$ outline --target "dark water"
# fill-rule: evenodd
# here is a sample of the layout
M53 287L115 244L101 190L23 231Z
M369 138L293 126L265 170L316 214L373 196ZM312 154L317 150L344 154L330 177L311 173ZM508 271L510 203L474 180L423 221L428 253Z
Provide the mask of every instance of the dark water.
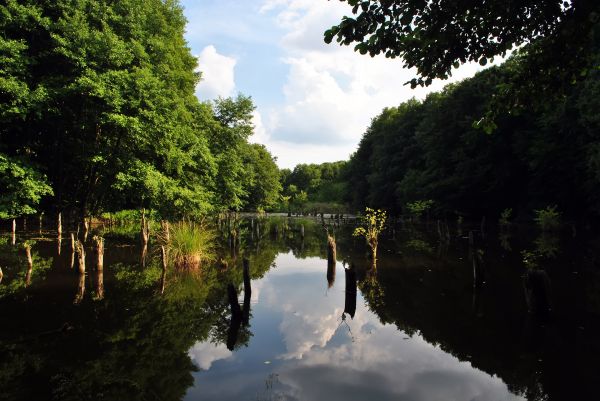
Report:
M328 267L325 235L318 222L304 221L305 239L300 238L300 220L264 219L242 222L237 246L231 248L223 233L218 260L197 275L168 273L164 295L160 294L161 271L158 254L151 246L143 262L137 240L107 235L103 274L98 273L90 241L86 259L87 273L79 277L76 260L72 269L70 242L65 236L59 249L53 232L18 232L16 246L5 232L0 240L0 265L5 275L0 287L0 400L524 400L595 400L600 376L600 274L598 242L567 233L541 236L535 230L513 229L500 233L474 233L474 245L470 248L467 227L461 232L452 227L449 240L440 237L435 226L400 225L386 232L380 244L376 270L372 266L362 240L351 237L351 225L336 226L337 265ZM29 274L25 254L19 243L28 238L32 241L33 270ZM242 260L248 258L250 282L244 283Z

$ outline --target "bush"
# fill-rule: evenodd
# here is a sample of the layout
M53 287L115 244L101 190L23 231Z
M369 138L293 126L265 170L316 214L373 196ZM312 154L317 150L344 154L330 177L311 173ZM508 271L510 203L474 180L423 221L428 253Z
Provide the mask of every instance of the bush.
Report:
M534 219L537 225L544 231L549 231L557 229L560 225L561 218L560 213L556 210L558 206L554 205L552 206L548 206L544 209L539 209L534 211L535 215L536 215Z

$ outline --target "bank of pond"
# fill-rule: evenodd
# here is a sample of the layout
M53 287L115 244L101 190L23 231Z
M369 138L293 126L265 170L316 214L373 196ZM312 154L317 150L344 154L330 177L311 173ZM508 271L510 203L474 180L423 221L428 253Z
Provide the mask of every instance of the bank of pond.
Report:
M485 227L481 224L391 221L381 234L376 262L371 256L365 240L352 234L358 222L353 216L300 217L247 215L226 215L200 222L160 222L147 215L141 221L95 220L88 225L64 222L59 235L56 226L18 225L13 233L9 224L0 236L0 384L3 400L53 399L60 400L302 399L390 399L431 400L443 394L445 399L516 400L593 399L600 376L595 365L600 356L600 240L571 230L546 231L524 226Z

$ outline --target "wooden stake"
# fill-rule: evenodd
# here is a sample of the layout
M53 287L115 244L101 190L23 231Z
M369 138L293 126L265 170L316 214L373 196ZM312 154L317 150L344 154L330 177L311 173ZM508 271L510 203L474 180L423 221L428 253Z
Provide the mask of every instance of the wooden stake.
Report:
M76 244L77 253L78 259L78 266L80 274L84 274L86 269L85 262L85 250L83 244L78 240Z
M58 237L61 237L62 233L62 225L61 216L61 212L59 212L58 215L58 225L57 229Z
M12 225L12 245L15 245L16 243L16 219L13 218Z
M335 267L336 259L336 243L334 238L328 234L327 236L328 246L328 252L327 257L328 255L328 264L333 264Z
M33 268L33 262L31 252L31 248L29 244L25 244L24 247L27 259L28 265L28 269L26 274L25 285L26 287L30 285L31 283L31 279Z
M166 276L168 263L167 256L167 251L164 245L161 246L162 265L161 286L160 291L161 295L164 294L166 281Z

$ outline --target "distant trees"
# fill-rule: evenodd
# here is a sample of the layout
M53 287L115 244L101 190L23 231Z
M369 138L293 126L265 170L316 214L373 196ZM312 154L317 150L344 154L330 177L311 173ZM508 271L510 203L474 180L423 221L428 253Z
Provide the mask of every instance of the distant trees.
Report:
M328 162L320 164L299 164L295 166L293 170L287 169L282 169L280 173L284 196L289 196L289 203L293 206L298 207L302 206L308 202L329 203L343 203L344 189L346 185L344 178L345 166L347 162L343 161L336 162Z

